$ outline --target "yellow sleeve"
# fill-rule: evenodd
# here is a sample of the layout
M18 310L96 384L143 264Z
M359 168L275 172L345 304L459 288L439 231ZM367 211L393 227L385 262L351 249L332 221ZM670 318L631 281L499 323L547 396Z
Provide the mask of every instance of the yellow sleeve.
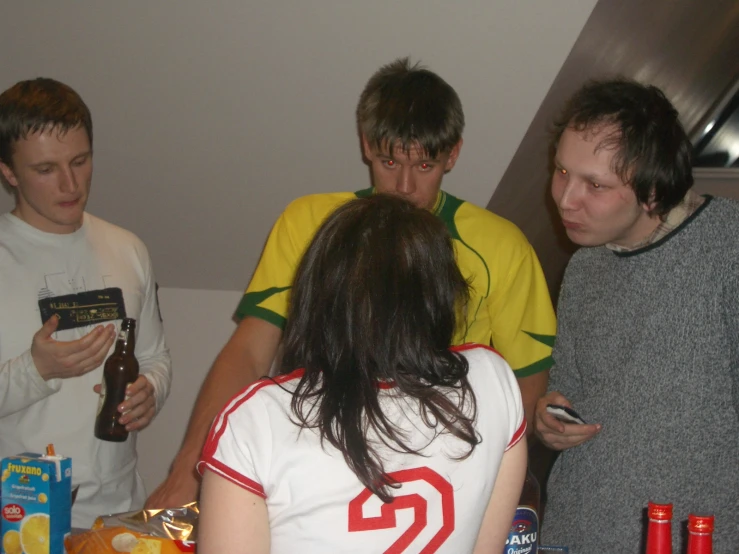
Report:
M271 231L253 276L237 309L235 315L240 320L248 316L257 317L283 329L287 320L290 291L297 267L307 246L326 216L354 195L346 193L333 193L306 196L293 201L278 218Z
M236 316L240 320L248 316L256 317L269 322L282 329L286 322L290 287L302 252L285 211L283 212L273 226L253 276L236 311Z

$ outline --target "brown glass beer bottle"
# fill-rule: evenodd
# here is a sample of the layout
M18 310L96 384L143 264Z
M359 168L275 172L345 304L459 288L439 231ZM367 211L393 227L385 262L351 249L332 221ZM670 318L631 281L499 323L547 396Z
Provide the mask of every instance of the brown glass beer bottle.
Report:
M673 508L672 504L657 504L650 501L647 509L648 520L646 554L673 554L672 543L671 523L673 512Z
M700 515L689 514L688 521L688 541L687 554L713 554L712 539L712 534L714 530L714 515L698 516Z
M139 372L139 365L134 353L136 320L131 318L125 318L122 322L114 351L106 361L104 366L100 400L95 425L95 437L102 440L117 442L124 442L128 437L128 431L118 421L120 414L117 407L126 399L126 387L137 379Z

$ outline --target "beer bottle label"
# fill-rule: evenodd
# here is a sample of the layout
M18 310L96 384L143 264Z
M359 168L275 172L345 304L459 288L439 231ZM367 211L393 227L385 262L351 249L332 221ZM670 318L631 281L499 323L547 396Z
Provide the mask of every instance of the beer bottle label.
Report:
M538 531L539 523L536 511L530 507L526 506L519 506L516 511L506 544L504 554L536 554L538 551Z
M101 388L98 405L96 417L99 416L104 404L106 396L106 387L105 380L104 377L101 383Z

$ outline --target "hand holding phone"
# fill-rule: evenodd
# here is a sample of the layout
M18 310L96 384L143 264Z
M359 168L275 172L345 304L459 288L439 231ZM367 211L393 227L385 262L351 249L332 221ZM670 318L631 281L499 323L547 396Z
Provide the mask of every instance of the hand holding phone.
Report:
M586 424L585 420L581 418L577 412L571 408L562 405L548 404L546 409L548 413L552 414L559 420L565 423Z

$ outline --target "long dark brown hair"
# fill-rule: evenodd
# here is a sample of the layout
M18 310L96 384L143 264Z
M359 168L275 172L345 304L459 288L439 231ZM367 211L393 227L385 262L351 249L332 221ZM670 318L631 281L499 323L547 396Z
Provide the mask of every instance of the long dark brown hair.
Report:
M382 411L380 383L393 383L395 393L417 402L425 425L439 432L449 432L471 446L461 458L468 456L479 442L474 426L476 414L475 398L467 379L468 365L465 357L449 350L460 310L464 309L468 298L468 285L456 265L453 243L443 223L436 216L394 196L376 195L348 202L327 218L312 240L297 270L283 342L282 374L301 368L305 369L292 400L292 409L301 427L318 429L321 437L343 453L346 462L362 483L386 502L393 499L387 488L396 485L384 474L383 461L366 437L373 430L383 443L395 451L418 454Z

